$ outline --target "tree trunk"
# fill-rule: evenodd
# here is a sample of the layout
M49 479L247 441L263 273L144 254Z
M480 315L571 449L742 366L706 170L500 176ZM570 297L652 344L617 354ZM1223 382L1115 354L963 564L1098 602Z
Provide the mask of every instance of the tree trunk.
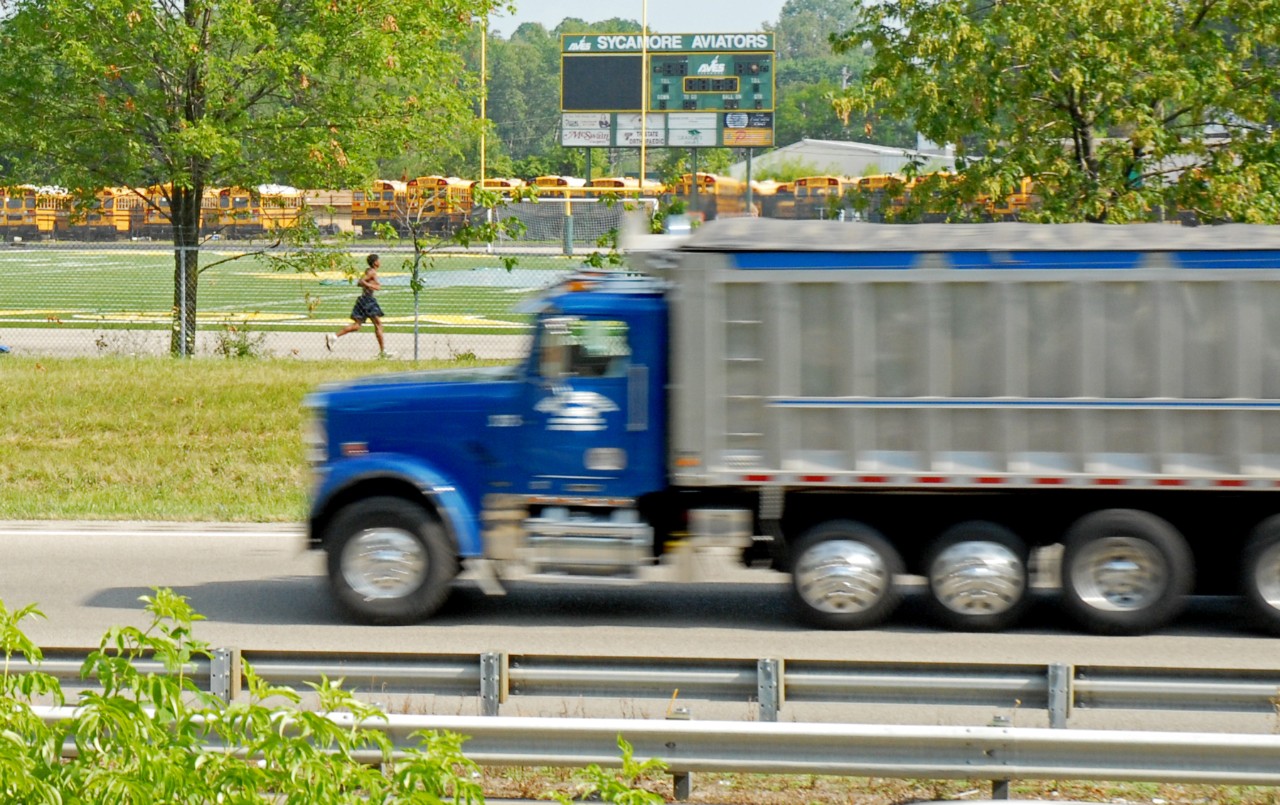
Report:
M203 187L197 186L187 188L173 187L170 208L175 250L174 296L170 354L175 357L189 357L195 355L196 339L196 323L199 271L199 232Z

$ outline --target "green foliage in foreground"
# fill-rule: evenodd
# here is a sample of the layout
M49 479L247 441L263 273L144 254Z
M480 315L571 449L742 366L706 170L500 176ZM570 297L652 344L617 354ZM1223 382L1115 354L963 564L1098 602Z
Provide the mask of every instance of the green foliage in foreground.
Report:
M301 439L304 395L326 381L411 368L404 362L245 360L102 357L73 359L24 358L0 355L0 424L0 519L86 519L267 522L299 522L304 516L308 480ZM415 368L470 365L475 361L423 362Z
M384 731L363 725L386 720L386 714L343 688L341 679L311 684L319 708L304 711L297 690L268 685L247 662L242 665L247 700L227 703L197 687L183 672L194 659L212 660L210 645L194 637L193 624L204 618L173 590L158 588L141 599L151 619L147 628L113 627L81 666L81 678L95 681L99 689L83 693L71 718L47 724L36 703L67 704L57 678L38 670L43 653L21 630L21 621L44 616L34 605L11 611L0 602L0 801L28 803L342 803L484 803L479 767L461 752L465 737L441 731L416 731L417 746L396 749ZM658 805L661 796L635 787L642 775L665 768L659 760L636 761L631 746L618 736L624 762L620 774L592 765L583 776L583 789L602 801L627 805ZM149 658L163 670L143 672L134 663ZM15 672L17 662L36 666L34 671ZM64 747L73 744L76 750L64 758Z
M95 680L102 690L82 694L73 718L49 725L32 706L37 697L65 704L57 679L41 672L13 674L10 664L21 657L38 666L43 655L22 633L19 622L41 614L32 606L11 612L0 601L0 647L5 659L0 681L0 801L32 803L91 802L154 802L177 803L244 802L482 802L484 797L474 778L479 768L461 753L462 736L435 732L415 734L419 744L392 759L392 745L384 732L359 725L386 716L343 689L340 681L312 685L321 705L319 711L302 711L297 691L268 685L246 663L247 701L226 703L198 689L182 670L194 657L210 658L209 645L194 638L191 625L202 618L171 590L157 590L155 596L142 598L152 619L148 628L112 628L82 666L81 676ZM139 671L133 661L149 655L164 667L161 673ZM354 723L347 727L327 716L347 712ZM73 757L62 758L64 744L75 743ZM382 765L370 764L361 754L380 758Z

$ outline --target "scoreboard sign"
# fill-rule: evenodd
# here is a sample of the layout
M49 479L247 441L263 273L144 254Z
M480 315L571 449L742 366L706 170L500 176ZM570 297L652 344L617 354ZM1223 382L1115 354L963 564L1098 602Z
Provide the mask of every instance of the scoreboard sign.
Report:
M650 57L649 111L749 110L773 110L772 54L722 54L659 55Z
M638 146L641 127L631 124L645 112L645 144L658 147L765 146L773 143L774 75L774 37L767 33L650 35L646 44L640 34L570 34L562 36L562 146Z

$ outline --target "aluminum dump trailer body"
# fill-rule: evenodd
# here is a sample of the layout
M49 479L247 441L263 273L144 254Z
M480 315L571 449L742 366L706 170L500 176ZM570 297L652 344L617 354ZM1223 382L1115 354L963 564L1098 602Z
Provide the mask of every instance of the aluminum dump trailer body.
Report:
M1051 486L1273 490L1280 486L1280 234L1268 228L1006 224L897 226L739 219L711 225L687 242L664 272L672 280L673 376L671 474L679 484L842 485L893 488L1021 488Z

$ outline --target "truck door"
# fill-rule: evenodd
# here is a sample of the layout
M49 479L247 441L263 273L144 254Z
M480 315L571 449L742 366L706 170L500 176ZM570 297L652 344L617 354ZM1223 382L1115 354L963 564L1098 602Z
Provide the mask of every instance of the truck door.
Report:
M545 316L541 321L530 373L524 457L530 493L544 495L632 497L654 489L663 475L663 433L660 406L664 380L655 350L636 331L635 322L620 317L566 314Z

